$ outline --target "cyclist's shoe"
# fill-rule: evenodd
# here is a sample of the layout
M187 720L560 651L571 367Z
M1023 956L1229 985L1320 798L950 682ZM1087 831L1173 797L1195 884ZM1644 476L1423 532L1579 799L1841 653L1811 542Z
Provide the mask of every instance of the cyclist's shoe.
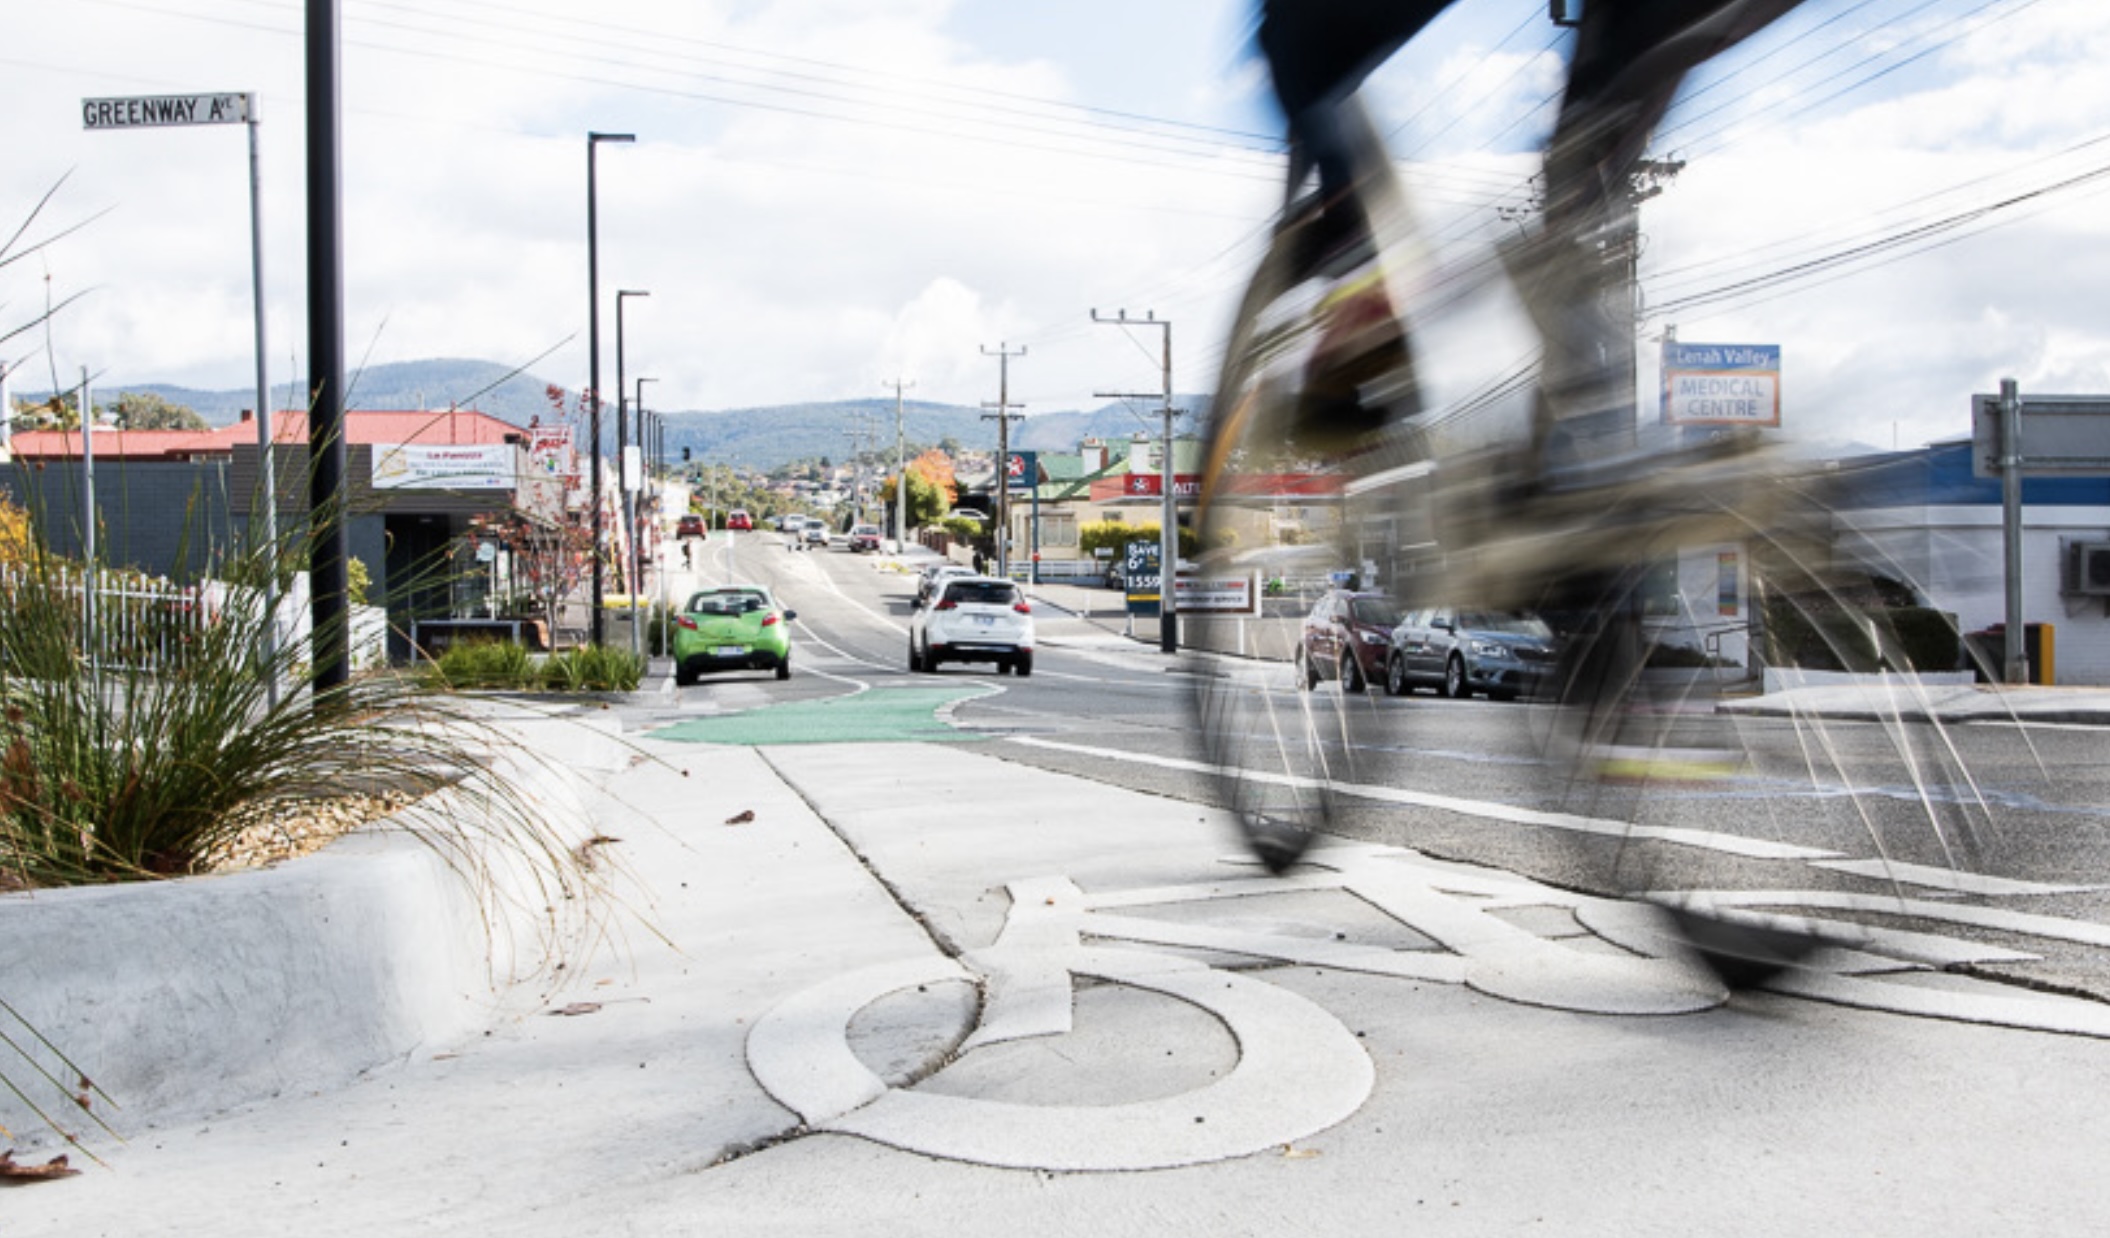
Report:
M1317 840L1317 835L1297 826L1256 815L1246 815L1242 819L1249 849L1271 874L1279 875L1297 863Z
M1799 964L1817 950L1836 943L1813 931L1728 919L1686 906L1669 909L1683 939L1727 987L1734 990L1757 988Z
M1293 439L1303 450L1330 456L1354 455L1381 431L1399 399L1379 395L1372 390L1382 385L1393 391L1412 390L1411 355L1379 265L1373 260L1326 288L1313 313L1318 336L1307 364L1299 396Z

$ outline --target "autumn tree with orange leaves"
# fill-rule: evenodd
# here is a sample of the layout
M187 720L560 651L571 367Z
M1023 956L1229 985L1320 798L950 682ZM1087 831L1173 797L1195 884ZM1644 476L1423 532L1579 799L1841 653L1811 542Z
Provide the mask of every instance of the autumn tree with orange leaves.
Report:
M913 459L906 465L908 525L918 527L932 523L948 514L956 503L957 487L952 459L941 450L932 447ZM889 476L884 484L888 494L894 489L894 479Z

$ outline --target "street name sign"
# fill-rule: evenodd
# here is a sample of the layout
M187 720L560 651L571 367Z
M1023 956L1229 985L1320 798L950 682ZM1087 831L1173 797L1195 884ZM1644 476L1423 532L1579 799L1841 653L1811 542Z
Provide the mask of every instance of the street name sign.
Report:
M2110 396L2028 395L2020 396L2019 466L2022 476L2102 477L2110 474ZM1998 394L1973 395L1973 472L1978 477L1999 477L2002 472L2001 412Z
M88 130L245 123L253 118L251 95L241 92L220 92L207 94L146 96L82 99L83 128Z

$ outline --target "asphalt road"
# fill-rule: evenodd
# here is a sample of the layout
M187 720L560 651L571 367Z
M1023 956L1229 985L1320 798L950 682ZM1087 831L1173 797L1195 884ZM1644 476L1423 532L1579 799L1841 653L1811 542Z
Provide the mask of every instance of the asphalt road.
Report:
M1646 892L1728 891L1755 905L1801 891L1823 895L1827 917L1880 927L2013 942L2012 911L2110 925L2110 772L2101 760L2102 729L2082 726L1935 725L1713 716L1701 710L1667 710L1602 741L1687 753L1686 766L1642 788L1576 775L1570 719L1549 704L1342 693L1334 683L1300 694L1286 666L1235 659L1162 655L1154 645L1122 640L1111 623L1088 624L1043 601L1035 675L1022 681L985 666L949 666L932 676L907 672L905 650L914 579L887 560L842 549L790 551L773 535L715 537L699 560L696 582L762 581L798 612L794 679L728 674L662 697L634 725L724 716L727 740L812 725L812 717L780 708L909 687L936 697L875 696L907 708L874 712L843 738L942 740L949 747L1203 805L1229 807L1254 791L1236 772L1325 778L1331 792L1262 790L1277 809L1291 801L1328 835L1502 868L1562 888L1624 897ZM2110 999L2110 953L2088 943L2034 942L2030 962L1965 965L1980 974ZM1198 720L1197 691L1238 702L1206 735ZM943 752L918 760L935 790L944 787ZM1957 907L2001 912L1983 923L1959 923ZM942 727L931 724L932 703L949 703Z

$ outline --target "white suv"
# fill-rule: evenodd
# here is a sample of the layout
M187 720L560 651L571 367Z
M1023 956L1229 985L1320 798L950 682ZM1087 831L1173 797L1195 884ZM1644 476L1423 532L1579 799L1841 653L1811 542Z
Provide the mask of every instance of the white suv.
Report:
M910 618L908 664L911 671L934 672L942 662L994 662L1001 672L1009 670L1022 677L1031 675L1035 634L1029 606L1014 582L986 576L949 576L938 579L932 596L916 607Z

